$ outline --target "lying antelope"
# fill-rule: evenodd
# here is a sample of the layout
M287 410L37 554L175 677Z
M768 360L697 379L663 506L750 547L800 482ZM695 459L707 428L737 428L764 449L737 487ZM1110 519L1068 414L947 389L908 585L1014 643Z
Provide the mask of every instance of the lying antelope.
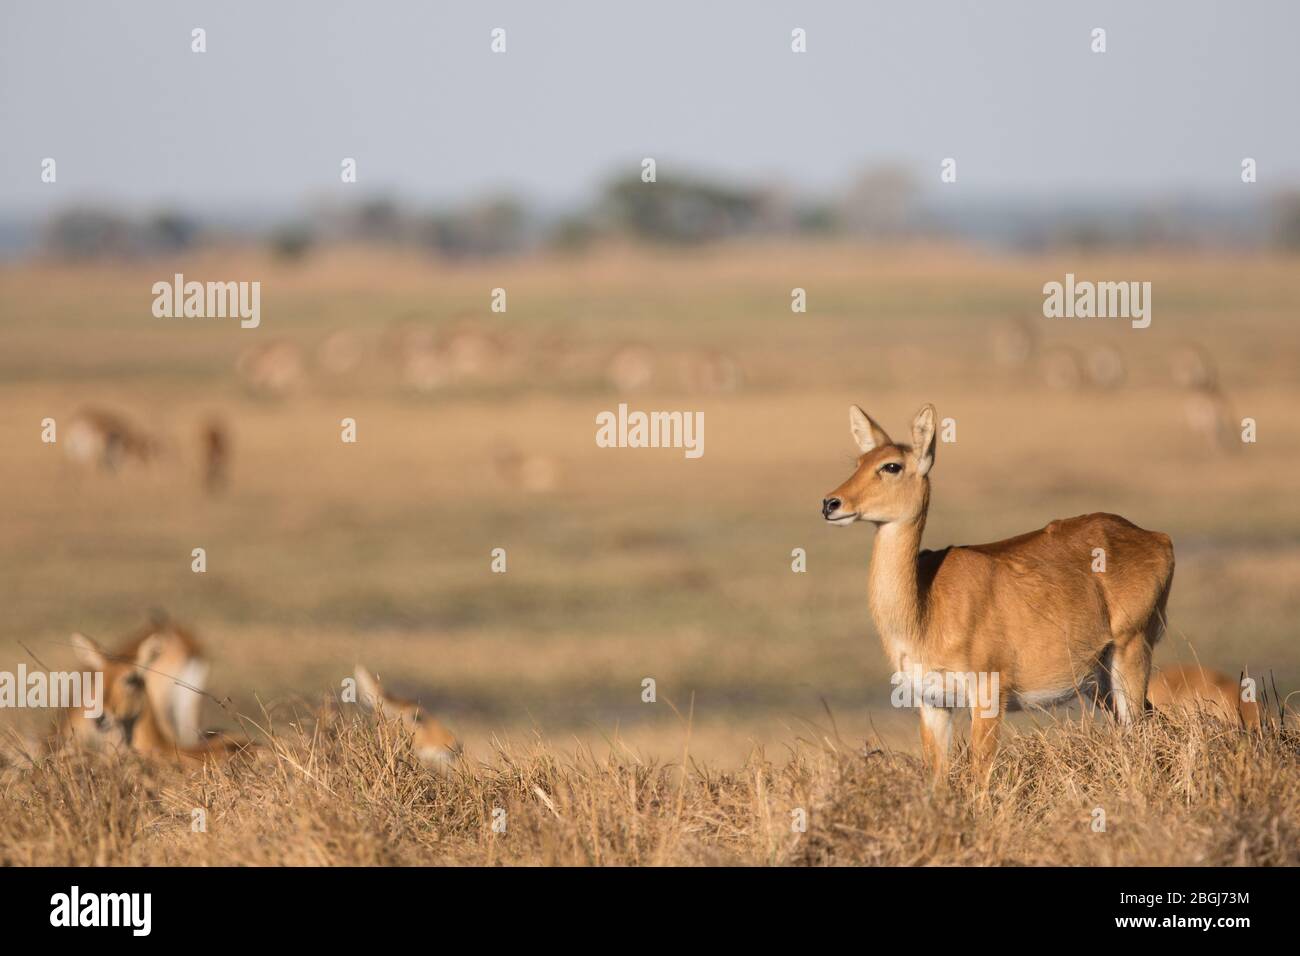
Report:
M419 761L434 770L446 771L462 751L460 743L445 726L415 702L394 697L385 692L377 678L367 669L359 664L355 668L359 701L382 717L390 719L397 718L410 735L413 750Z
M117 659L134 660L148 641L156 642L157 655L143 675L146 691L162 734L183 746L197 746L203 737L200 728L201 708L209 666L205 652L193 634L172 620L163 612L155 612L150 622L122 645L114 654Z
M103 674L103 697L101 713L97 718L87 717L83 707L68 708L61 712L52 746L56 747L72 743L94 750L129 750L149 758L169 759L183 765L200 766L209 761L226 757L245 746L221 737L211 737L187 745L178 741L164 712L155 707L149 684L173 654L174 641L160 633L149 633L131 642L118 653L109 653L90 637L77 633L72 635L71 642L81 662L92 670Z
M867 584L872 615L886 652L900 674L996 675L998 698L992 708L972 707L971 752L976 773L986 777L996 750L998 730L1005 710L1063 702L1089 689L1107 690L1117 718L1127 724L1145 709L1152 650L1161 635L1174 567L1173 545L1165 534L1144 530L1113 514L1094 514L1050 522L1045 528L995 543L920 551L930 496L929 475L935 456L935 410L926 404L914 418L911 445L896 443L856 405L850 408L851 433L861 453L855 473L821 502L826 522L841 526L864 520L877 525ZM936 778L946 772L952 706L946 700L921 702L921 746ZM1094 571L1098 548L1103 550L1105 572Z
M100 409L88 408L78 411L70 421L65 432L64 447L69 458L80 464L96 464L105 471L113 472L129 461L146 464L158 457L162 447L157 440L120 415Z
M1220 672L1197 665L1174 665L1160 669L1152 674L1148 692L1151 703L1158 710L1165 712L1203 712L1210 716L1257 731L1261 729L1261 716L1258 701L1243 699L1241 682Z

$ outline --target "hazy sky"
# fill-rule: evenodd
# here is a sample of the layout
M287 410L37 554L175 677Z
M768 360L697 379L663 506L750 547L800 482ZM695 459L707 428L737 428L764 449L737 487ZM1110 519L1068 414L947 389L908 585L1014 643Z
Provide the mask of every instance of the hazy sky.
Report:
M547 203L578 199L617 166L635 170L642 156L656 157L661 178L682 167L753 179L781 178L804 190L831 190L872 160L898 160L914 166L924 181L936 181L942 157L958 158L958 188L969 193L1150 192L1165 194L1236 186L1243 155L1258 159L1262 187L1300 180L1300 3L1281 0L1118 2L776 2L561 0L503 2L79 0L5 1L0 9L0 212L37 212L79 198L217 209L233 205L285 206L339 189L340 159L356 157L362 188L449 202L504 188ZM190 30L207 28L208 53L190 53ZM57 159L58 185L40 183L40 161ZM790 30L807 29L808 53L790 53ZM490 30L506 28L508 53L490 53ZM1090 52L1090 30L1105 27L1109 52Z

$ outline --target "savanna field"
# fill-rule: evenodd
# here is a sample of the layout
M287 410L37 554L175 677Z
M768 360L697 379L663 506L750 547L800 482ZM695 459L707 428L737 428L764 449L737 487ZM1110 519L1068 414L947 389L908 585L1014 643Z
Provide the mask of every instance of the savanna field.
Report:
M1128 732L1074 708L1017 717L1006 730L988 794L976 792L960 758L947 786L931 790L919 765L915 712L890 707L890 667L872 627L865 588L871 528L826 528L819 501L854 468L846 406L858 402L898 438L925 401L955 423L955 440L938 445L926 547L999 540L1086 511L1111 511L1172 536L1178 567L1156 664L1195 660L1235 675L1248 668L1271 698L1300 689L1300 516L1295 477L1300 460L1300 345L1295 258L1143 253L1010 257L951 247L731 243L678 252L609 247L599 254L456 263L381 249L327 249L290 263L247 249L98 265L28 262L0 267L0 433L5 491L0 534L0 669L76 667L67 637L80 630L111 647L160 607L197 633L213 662L204 722L262 744L226 764L189 771L127 757L67 754L32 761L10 754L0 784L0 861L8 863L355 864L1300 864L1300 746L1290 718L1258 737L1205 719L1153 717ZM466 745L453 772L434 776L414 761L399 731L337 698L358 661L439 716ZM40 429L89 405L114 410L160 440L161 456L112 475L74 464ZM1066 275L1152 281L1152 321L1043 319L1041 286ZM260 279L261 327L242 330L235 319L155 319L150 287L180 271L191 280ZM635 409L703 411L705 453L596 447L595 416L623 402ZM202 488L201 427L216 418L230 435L229 487L213 496ZM284 389L250 383L247 350L278 342L302 362ZM0 714L13 740L45 731L48 712ZM445 343L425 375L412 374L411 342ZM1258 441L1244 445L1221 425L1254 418ZM790 311L793 288L807 290L807 313ZM507 312L490 311L493 288L507 290ZM341 442L341 419L356 420L357 442ZM507 573L492 573L494 548L506 549ZM205 548L207 571L192 572L192 549ZM807 572L791 571L793 549L805 550ZM191 831L194 809L206 811L206 833Z

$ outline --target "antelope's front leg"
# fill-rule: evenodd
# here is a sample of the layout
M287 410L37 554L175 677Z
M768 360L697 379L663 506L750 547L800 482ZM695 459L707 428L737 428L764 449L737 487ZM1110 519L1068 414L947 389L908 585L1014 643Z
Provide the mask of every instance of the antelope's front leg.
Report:
M951 712L945 709L923 704L920 710L923 759L936 783L946 777L948 754L951 737Z

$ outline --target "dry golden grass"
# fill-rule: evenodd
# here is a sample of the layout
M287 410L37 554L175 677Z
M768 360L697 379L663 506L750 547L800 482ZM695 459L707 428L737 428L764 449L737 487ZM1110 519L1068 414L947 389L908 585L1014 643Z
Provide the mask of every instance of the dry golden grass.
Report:
M795 741L779 761L755 750L736 770L715 770L690 758L688 727L678 761L644 759L615 739L602 752L499 745L485 762L467 757L451 774L434 775L415 762L397 726L329 710L265 737L260 749L203 770L185 772L127 757L63 753L5 773L1 790L7 810L0 818L0 863L35 865L1113 865L1296 865L1300 860L1300 739L1291 728L1256 736L1197 715L1174 719L1155 716L1126 731L1106 718L1063 720L1007 739L986 794L974 787L961 760L944 786L931 788L917 758L873 744L857 746L830 735ZM192 827L196 808L207 814L202 833ZM806 831L796 831L794 813L806 813ZM1104 831L1094 828L1098 810L1104 812Z

